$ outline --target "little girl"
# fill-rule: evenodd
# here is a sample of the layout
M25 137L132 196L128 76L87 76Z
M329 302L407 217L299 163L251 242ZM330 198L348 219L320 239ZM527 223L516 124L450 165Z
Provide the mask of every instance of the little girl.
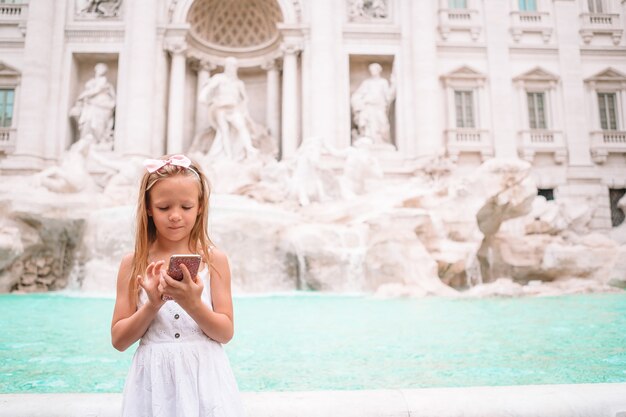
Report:
M232 339L234 330L229 266L225 254L213 247L207 233L209 188L207 179L198 166L182 154L143 162L147 170L141 181L136 217L135 251L122 259L117 279L117 294L111 327L112 343L116 349L123 351L140 339L124 389L123 416L141 417L146 416L182 417L203 416L236 417L244 415L236 382L222 345ZM197 275L193 278L183 264L183 281L177 281L166 274L167 262L172 254L201 254L203 262Z

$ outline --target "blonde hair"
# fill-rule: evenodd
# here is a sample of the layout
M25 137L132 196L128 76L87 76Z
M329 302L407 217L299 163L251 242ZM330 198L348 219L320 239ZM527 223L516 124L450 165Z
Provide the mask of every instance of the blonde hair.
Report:
M199 251L207 267L211 268L211 248L213 244L208 235L208 214L210 190L210 186L207 178L197 163L192 160L191 165L187 168L170 164L165 165L152 173L146 171L141 180L137 205L135 235L135 248L129 284L129 294L132 301L136 302L139 292L139 287L136 276L144 274L148 264L149 249L156 239L156 228L152 217L148 216L148 209L150 202L150 190L159 180L179 175L197 178L200 189L198 201L200 207L196 220L189 237L189 249L193 251ZM157 159L167 160L171 155L165 155Z

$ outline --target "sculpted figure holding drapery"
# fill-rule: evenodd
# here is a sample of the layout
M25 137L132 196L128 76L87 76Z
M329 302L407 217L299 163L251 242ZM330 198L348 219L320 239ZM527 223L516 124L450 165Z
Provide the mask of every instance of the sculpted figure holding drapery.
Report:
M382 69L381 65L377 63L369 64L370 77L363 81L355 92L352 94L351 101L353 119L357 132L357 138L369 138L376 144L391 144L389 116L389 111L390 105L395 96L395 87L387 80L381 76Z

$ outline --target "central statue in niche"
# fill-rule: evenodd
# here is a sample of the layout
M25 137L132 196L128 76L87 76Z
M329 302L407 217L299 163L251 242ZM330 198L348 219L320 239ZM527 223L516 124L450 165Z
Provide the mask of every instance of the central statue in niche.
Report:
M114 121L116 102L116 94L113 86L106 77L108 66L103 63L97 63L94 68L94 77L90 79L86 82L85 87L78 97L75 105L71 108L69 113L70 117L76 120L78 131L78 140L83 140L93 144L100 150L113 150Z
M255 124L251 119L248 110L248 99L243 82L237 76L238 63L235 57L227 57L224 64L224 72L212 76L199 94L199 100L207 105L208 113L209 128L216 133L208 152L209 157L225 157L230 160L239 161L258 155L259 151L253 144L253 132ZM197 148L200 144L194 143L193 148Z
M352 114L354 123L356 127L356 139L364 138L368 138L375 144L391 144L391 140L389 116L389 109L391 104L395 97L395 84L390 82L381 76L382 70L382 66L377 63L371 63L368 68L371 76L363 81L351 97Z

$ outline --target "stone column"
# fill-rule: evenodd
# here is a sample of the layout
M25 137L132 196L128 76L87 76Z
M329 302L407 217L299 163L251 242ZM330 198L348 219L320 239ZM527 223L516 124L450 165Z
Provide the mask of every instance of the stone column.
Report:
M551 129L554 130L562 131L563 127L562 120L562 103L560 99L561 98L560 89L555 81L550 81L550 104L553 116L553 121Z
M398 15L401 28L401 36L403 40L400 44L398 55L395 59L394 65L396 68L396 110L397 119L396 134L396 145L402 155L413 156L417 154L417 146L416 123L414 115L415 113L417 98L413 87L416 81L413 70L414 66L413 48L415 28L411 11L413 0L402 0L398 2L399 11ZM438 134L443 136L443 131Z
M116 126L115 149L126 156L152 156L153 148L154 134L155 87L157 48L157 8L149 6L147 1L125 1L125 8L126 16L124 52L120 57L120 82L127 87L118 93L116 116Z
M405 143L399 144L399 150L412 154L423 155L436 155L443 147L443 130L444 124L440 109L442 108L441 101L440 85L438 77L437 32L435 15L437 4L432 1L411 1L412 31L413 72L414 76L413 93L415 97L415 106L413 114L416 138L405 138ZM406 143L407 139L414 143Z
M301 49L300 45L295 42L291 42L282 44L281 49L284 54L283 59L283 79L282 102L282 124L281 147L281 159L289 158L294 155L299 145L298 128L299 113L297 88L298 84L297 75L297 62L298 54Z
M262 69L267 70L267 86L266 123L272 137L277 140L280 138L280 96L279 73L277 63L275 59L269 59L262 65Z
M52 60L52 49L54 34L55 1L35 1L29 3L28 12L28 26L25 37L20 92L18 100L19 109L13 109L17 117L17 134L14 153L6 160L2 161L2 168L13 170L24 170L31 171L43 168L46 133L46 116L49 106L55 105L54 99L49 101L50 71Z
M168 113L167 142L166 153L170 154L183 153L183 148L184 101L186 66L186 57L185 53L187 49L186 43L182 41L166 42L166 49L171 55Z
M523 81L517 80L514 85L515 95L517 99L518 111L517 121L520 130L528 130L529 128L528 108L526 94ZM494 109L495 112L495 106Z
M449 85L448 81L446 81L445 90L446 88L446 94L448 102L446 106L446 130L452 130L456 129L455 119L454 116L454 112L450 110L455 108L455 99L454 88Z
M208 110L206 105L200 101L200 94L203 88L208 82L210 78L210 72L216 68L216 65L206 60L201 60L197 62L197 85L195 125L195 133L197 134L204 130L208 127Z
M485 80L480 80L477 89L477 100L476 100L478 111L480 116L477 127L482 130L485 130L487 126L490 121L488 110L488 98L485 93ZM480 134L483 135L483 133Z
M590 151L590 130L587 123L583 74L580 46L581 41L578 26L571 24L579 19L579 7L578 2L555 0L554 2L556 33L558 33L559 53L559 62L564 103L564 133L567 139L570 166L592 166Z
M68 125L67 121L69 116L65 106L61 106L55 105L61 102L69 90L64 82L67 78L63 77L65 72L63 66L64 61L65 39L65 32L62 30L54 30L51 51L50 89L48 95L52 100L47 112L46 127L46 134L44 154L46 158L52 156L56 158L60 157L68 145L66 141L67 136L66 131ZM63 26L67 10L68 4L67 2L56 5L55 9L55 26Z
M338 75L341 71L340 63L344 63L342 53L342 30L340 18L342 14L337 12L338 5L345 8L345 2L339 2L335 0L315 0L308 3L310 22L310 46L308 52L309 77L308 81L310 90L309 97L304 98L309 101L311 135L321 137L328 143L338 147L350 146L350 137L342 137L343 128L339 125L338 96L340 89L346 87L339 84ZM333 92L325 94L319 92ZM287 133L283 131L283 137Z
M511 67L509 53L509 45L511 41L511 36L509 31L510 19L510 4L501 0L484 0L485 34L487 46L487 58L489 71L490 89L490 101L492 109L491 130L491 137L493 138L495 157L514 158L518 157L517 146L517 134L515 127L513 111L515 90L512 85ZM522 107L520 111L524 111Z
M621 106L619 106L619 110L621 110L621 118L618 112L617 117L620 117L619 121L620 120L625 121L626 119L626 83L622 82L620 91L618 93L618 103L621 103ZM618 121L618 128L623 131L626 130L626 128L622 125L620 126Z
M587 86L589 90L589 97L591 105L591 112L589 120L590 122L590 131L595 131L602 130L601 127L599 112L599 105L595 82L591 81L593 82L589 82Z

